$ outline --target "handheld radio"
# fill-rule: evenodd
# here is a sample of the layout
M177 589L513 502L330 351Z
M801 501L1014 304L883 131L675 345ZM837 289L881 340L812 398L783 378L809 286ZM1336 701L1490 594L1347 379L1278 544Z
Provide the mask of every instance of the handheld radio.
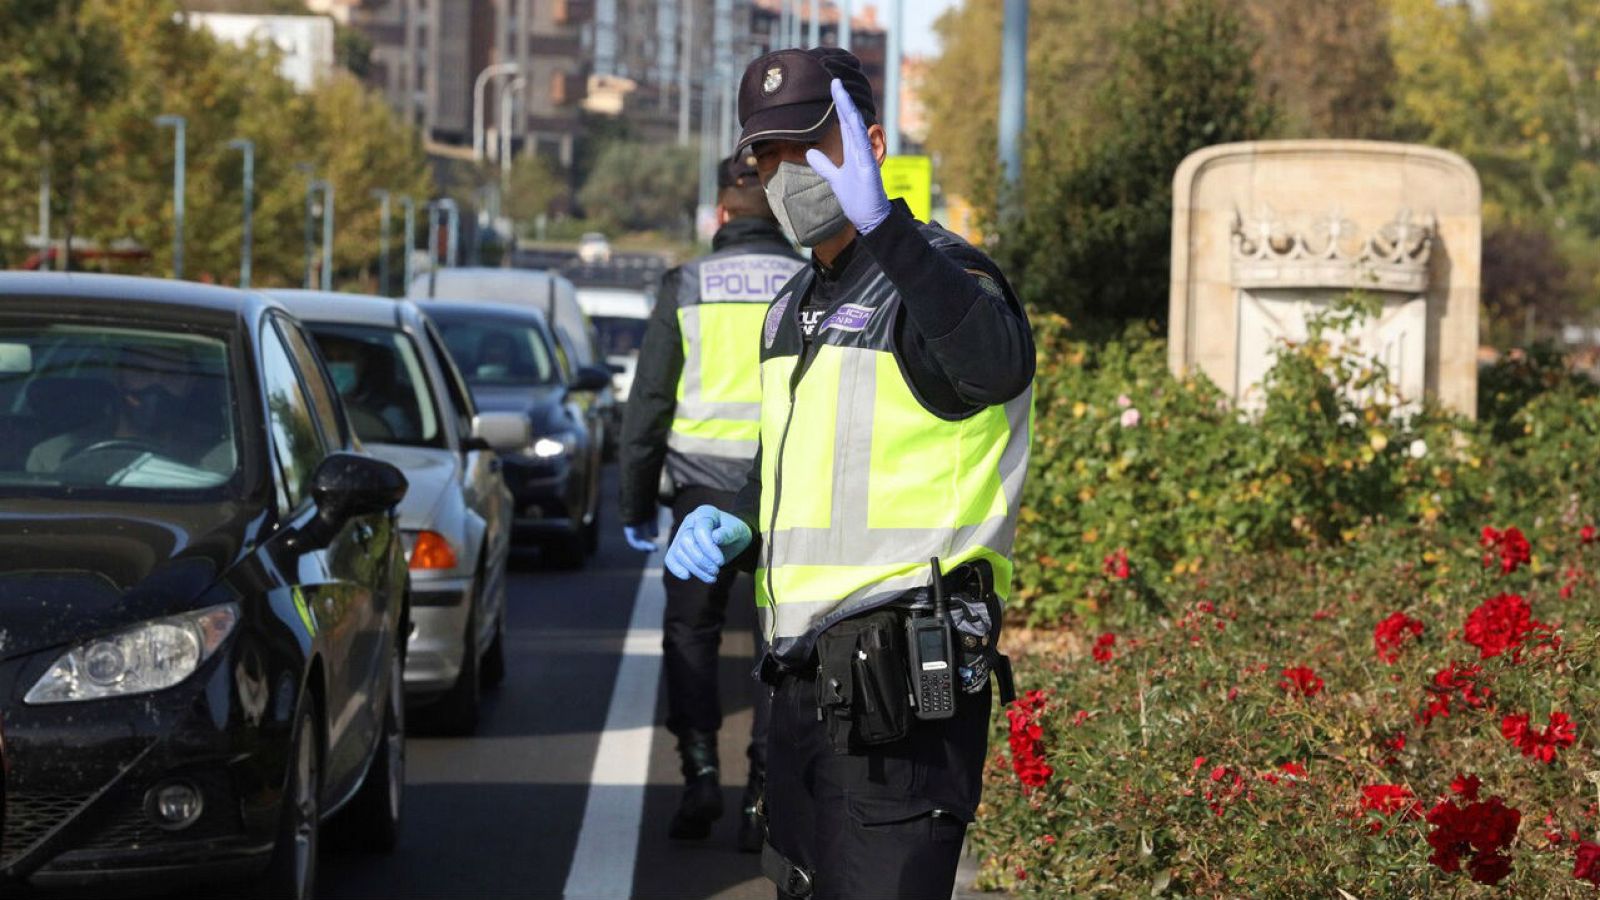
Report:
M939 558L931 559L934 608L931 616L914 616L907 619L907 640L915 713L918 719L933 720L952 718L955 712L955 660L952 645L950 624Z

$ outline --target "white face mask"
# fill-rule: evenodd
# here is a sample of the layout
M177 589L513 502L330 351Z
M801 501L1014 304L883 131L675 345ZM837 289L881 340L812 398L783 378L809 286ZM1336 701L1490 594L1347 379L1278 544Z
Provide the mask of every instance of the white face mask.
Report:
M808 166L787 161L779 163L777 171L764 187L771 208L782 226L804 247L814 247L839 233L849 223L838 199L825 179Z

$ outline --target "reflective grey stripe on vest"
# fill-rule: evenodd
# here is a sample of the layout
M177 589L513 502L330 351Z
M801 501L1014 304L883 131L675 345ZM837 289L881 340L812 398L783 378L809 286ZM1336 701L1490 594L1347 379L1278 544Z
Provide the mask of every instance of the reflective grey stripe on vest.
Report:
M978 545L1008 556L1012 547L1029 455L1029 422L1033 388L1004 405L1011 434L997 463L1007 512L980 523L947 528L874 528L867 526L871 471L871 441L875 412L877 357L883 352L843 346L841 360L832 479L830 522L827 528L784 528L764 536L765 565L876 566L954 556ZM888 603L908 592L929 585L926 570L913 575L878 582L844 598L814 602L778 603L775 620L765 608L764 630L780 657L801 638L805 642L837 620ZM813 618L822 611L829 611L824 620Z
M733 493L743 488L749 477L753 464L753 450L737 456L722 457L709 453L672 452L668 454L665 465L669 476L675 485L708 487Z
M693 454L742 459L748 462L753 459L757 451L758 441L741 441L719 440L695 437L673 432L668 435L668 448L678 453Z

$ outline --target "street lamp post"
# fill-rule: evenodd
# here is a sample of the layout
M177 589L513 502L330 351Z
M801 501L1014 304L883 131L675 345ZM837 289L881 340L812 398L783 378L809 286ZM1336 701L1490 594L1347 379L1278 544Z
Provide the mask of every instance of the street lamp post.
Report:
M372 193L380 202L380 224L379 295L390 296L390 255L391 205L390 192L384 189L375 189Z
M333 288L333 250L335 215L335 190L331 181L323 181L323 234L321 286L323 291L331 292Z
M513 150L512 133L514 122L513 106L516 102L515 98L526 87L526 79L520 76L515 76L502 83L499 94L500 118L499 162L501 174L501 204L509 192L509 184Z
M437 246L441 207L438 201L429 202L427 209L428 215L428 229L426 238L429 267L428 272L429 285L428 292L428 298L436 297L436 283L439 264Z
M485 154L484 116L485 90L490 79L509 74L516 74L521 70L518 63L500 63L485 67L478 75L474 85L473 104L473 149L475 161L482 162Z
M242 206L243 210L242 242L240 272L240 288L249 289L252 273L253 235L254 154L255 146L252 141L244 139L236 139L229 142L228 147L242 152L243 156Z
M185 186L186 182L186 117L174 115L161 115L155 121L159 127L173 127L175 146L174 177L174 218L175 224L173 258L173 279L183 278L184 253Z
M998 150L1003 171L1002 206L1006 215L1015 215L1022 172L1021 139L1025 118L1027 37L1029 0L1005 0L1001 58L1002 62L1000 97Z
M408 196L402 196L399 201L404 211L404 237L402 243L404 253L403 262L403 272L404 282L400 295L404 296L409 293L410 286L414 278L414 233L416 206L414 199Z

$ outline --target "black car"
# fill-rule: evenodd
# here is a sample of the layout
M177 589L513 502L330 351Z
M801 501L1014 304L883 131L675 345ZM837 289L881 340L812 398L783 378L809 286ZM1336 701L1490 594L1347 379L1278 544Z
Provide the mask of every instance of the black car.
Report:
M603 434L602 412L595 402L595 394L610 387L612 373L601 367L572 367L553 339L544 315L535 309L504 304L451 301L420 304L437 325L454 360L467 381L477 406L484 411L516 411L529 417L533 437L527 448L502 455L504 478L514 498L513 538L539 542L560 566L580 567L597 546Z
M336 812L349 822L341 831L376 849L391 848L399 830L404 765L402 656L407 566L393 511L408 487L399 469L359 452L323 365L300 325L276 304L255 294L174 282L106 276L0 274L0 750L5 788L0 893L24 885L102 890L105 883L251 877L267 897L306 897L314 890L320 826Z

